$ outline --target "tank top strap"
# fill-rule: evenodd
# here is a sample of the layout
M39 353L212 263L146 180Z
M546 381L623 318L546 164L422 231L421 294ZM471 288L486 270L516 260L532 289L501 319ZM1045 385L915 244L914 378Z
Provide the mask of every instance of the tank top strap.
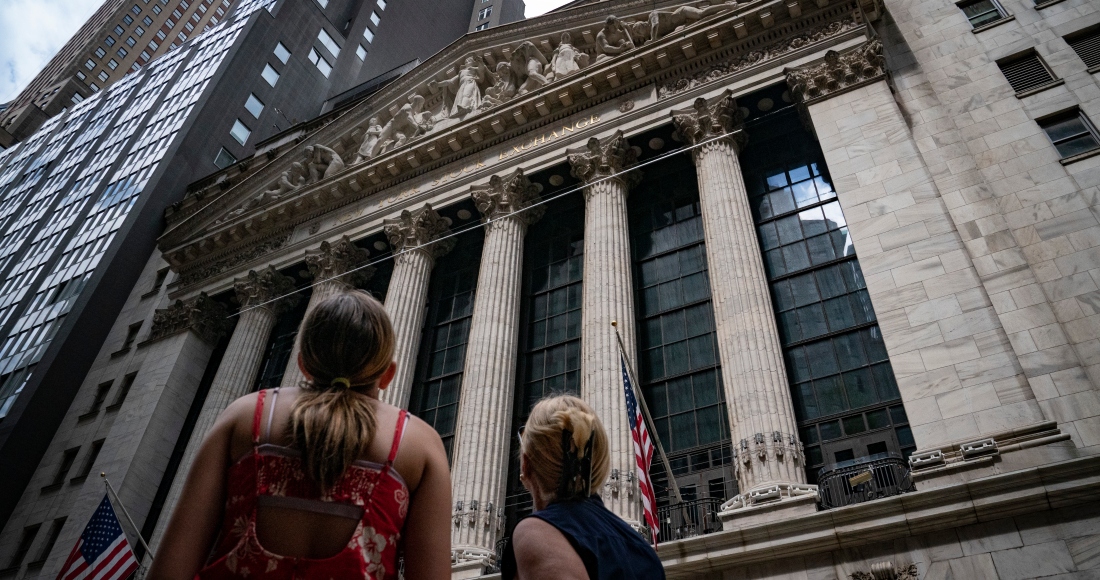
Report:
M260 390L257 395L257 401L253 419L252 430L252 442L254 447L258 445L260 440L260 430L266 390Z
M387 458L386 465L387 467L391 467L396 457L407 423L408 411L403 409L399 412L399 416L396 425L391 449Z

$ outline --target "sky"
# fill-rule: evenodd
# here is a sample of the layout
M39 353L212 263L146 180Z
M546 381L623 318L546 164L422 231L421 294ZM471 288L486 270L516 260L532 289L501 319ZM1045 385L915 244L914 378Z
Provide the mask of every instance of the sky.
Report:
M102 4L102 0L0 0L0 104L12 100L46 64L49 60L94 12ZM565 4L568 0L526 0L526 17L533 17Z

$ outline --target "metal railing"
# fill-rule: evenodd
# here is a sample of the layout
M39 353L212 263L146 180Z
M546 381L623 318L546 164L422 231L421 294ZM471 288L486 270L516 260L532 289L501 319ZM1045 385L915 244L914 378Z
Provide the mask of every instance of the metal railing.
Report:
M868 457L846 461L830 465L822 469L818 478L818 489L821 509L830 509L916 491L907 460L895 453L880 453Z
M722 530L722 524L718 517L722 500L718 498L703 498L683 502L662 507L658 507L657 515L660 526L658 537L658 542L667 542L715 532Z

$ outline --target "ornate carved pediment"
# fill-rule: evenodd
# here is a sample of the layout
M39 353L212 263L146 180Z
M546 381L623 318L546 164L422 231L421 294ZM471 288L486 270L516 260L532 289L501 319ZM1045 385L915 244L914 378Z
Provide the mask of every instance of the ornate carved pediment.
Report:
M206 342L213 344L227 331L230 324L226 307L210 298L206 293L201 293L193 298L186 300L177 300L167 308L155 310L151 332L146 342L153 342L186 330L192 330Z
M857 0L786 4L786 10L756 2L743 3L708 0L691 3L610 0L611 4L587 5L467 36L361 102L311 126L311 133L300 136L300 142L217 195L208 190L202 203L184 203L168 217L169 227L159 244L175 269L196 272L216 254L249 252L255 243L302 223L496 143L511 139L590 106L658 82L659 96L674 94L738 71L768 65L769 60L856 29ZM197 274L183 277L186 285L202 278Z
M827 51L822 62L784 71L793 97L805 104L812 103L882 78L886 75L885 61L881 42L876 37L859 46L841 53L836 51Z

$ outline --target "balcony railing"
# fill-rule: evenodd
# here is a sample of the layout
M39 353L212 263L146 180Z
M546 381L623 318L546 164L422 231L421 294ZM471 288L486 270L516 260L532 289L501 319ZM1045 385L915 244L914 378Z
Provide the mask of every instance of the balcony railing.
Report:
M821 509L830 509L916 491L907 461L896 453L879 453L869 457L846 461L828 466L821 471L818 480L818 487Z
M660 525L658 536L658 542L667 542L707 534L722 530L722 525L717 515L722 502L721 498L703 498L683 502L662 507L658 507L657 514Z

